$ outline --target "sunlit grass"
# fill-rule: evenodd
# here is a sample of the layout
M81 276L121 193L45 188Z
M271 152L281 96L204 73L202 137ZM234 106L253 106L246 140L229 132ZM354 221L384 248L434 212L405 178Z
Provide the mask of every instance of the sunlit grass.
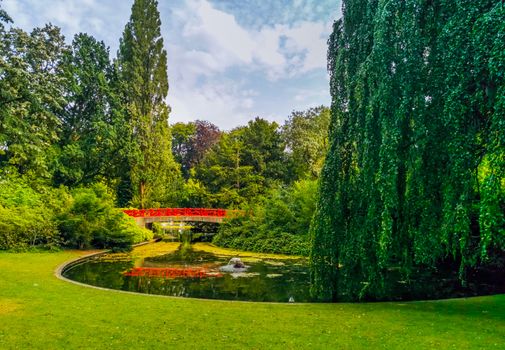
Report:
M73 284L57 279L54 275L55 267L83 253L69 251L56 253L0 253L0 349L223 349L362 349L503 349L505 342L505 295L433 302L343 304L282 304L197 300L147 295L138 295L94 289Z

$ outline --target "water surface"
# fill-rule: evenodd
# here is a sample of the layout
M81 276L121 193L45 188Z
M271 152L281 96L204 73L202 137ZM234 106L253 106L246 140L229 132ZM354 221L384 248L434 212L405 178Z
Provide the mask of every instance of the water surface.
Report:
M309 294L309 270L305 259L286 259L270 256L258 258L253 256L241 258L248 268L245 272L223 272L219 268L228 264L232 255L219 255L195 249L190 244L180 244L176 250L164 254L156 249L157 242L150 251L138 253L139 248L128 254L108 254L85 261L66 270L63 275L67 278L91 285L134 292L175 296L216 299L254 301L285 302L289 301L304 302L310 301Z
M233 300L279 302L311 302L309 269L306 259L272 255L237 252L217 248L209 244L199 243L192 245L188 243L162 242L136 248L129 254L107 254L86 260L64 271L63 275L67 278L91 285L114 289L144 293L186 297ZM445 269L437 268L421 269L406 279L399 270L391 269L387 272L384 296L366 300L410 300L439 299L505 293L505 272L501 269L488 270L480 269L468 274L468 278L465 285L459 280L457 269L452 266ZM229 272L220 269L228 263L233 254L238 254L248 267L246 271ZM343 296L341 301L348 301Z

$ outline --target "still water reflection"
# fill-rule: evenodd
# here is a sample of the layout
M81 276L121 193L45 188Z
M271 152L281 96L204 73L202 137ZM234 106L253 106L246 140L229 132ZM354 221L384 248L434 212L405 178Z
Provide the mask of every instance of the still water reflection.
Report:
M224 250L200 242L194 245L186 244L161 242L136 248L133 252L126 254L108 254L87 260L64 271L63 275L67 278L91 285L121 290L153 294L201 298L254 301L286 302L290 301L301 302L311 301L309 294L310 285L309 270L306 259L290 259L273 255L258 255L240 256L247 268L234 268L229 263L232 256ZM425 268L418 271L406 280L397 269L388 271L384 295L367 300L414 300L452 298L501 293L505 293L505 271L501 268L475 270L468 274L467 284L462 285L456 268ZM347 301L344 294L341 300Z
M268 257L262 258L246 257L242 259L247 268L235 271L224 271L220 268L228 264L231 257L194 249L190 244L179 245L177 250L162 255L154 248L151 253L138 255L135 250L129 254L108 254L85 261L66 270L63 275L70 279L96 286L122 290L153 294L215 299L282 302L294 301L299 302L309 302L309 269L304 259L281 259Z

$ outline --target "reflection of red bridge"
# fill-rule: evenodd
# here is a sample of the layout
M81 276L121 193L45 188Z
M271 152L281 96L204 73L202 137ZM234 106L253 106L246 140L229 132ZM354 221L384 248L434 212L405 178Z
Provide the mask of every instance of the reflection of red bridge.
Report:
M123 210L124 213L134 218L139 226L144 226L149 223L162 221L167 222L173 221L184 222L213 222L220 223L225 219L232 218L245 215L245 211L239 210L216 209L200 208L156 208L154 209L131 209Z
M223 275L217 272L210 272L204 269L200 268L155 268L139 267L135 267L130 270L122 274L126 276L141 277L150 277L173 278L195 278L218 277L222 277Z

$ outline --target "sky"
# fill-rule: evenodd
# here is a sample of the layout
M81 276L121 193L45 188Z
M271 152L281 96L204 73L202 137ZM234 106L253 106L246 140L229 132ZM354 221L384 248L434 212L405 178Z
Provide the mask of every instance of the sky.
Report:
M159 8L162 24L162 34L168 58L168 76L170 85L167 102L173 108L169 118L169 123L184 122L198 119L210 121L224 130L229 130L258 116L282 124L294 110L303 110L320 105L330 105L329 78L326 68L327 41L334 20L341 16L340 0L159 0ZM133 0L3 0L0 4L14 20L14 25L28 31L49 22L60 27L69 44L78 32L86 32L110 47L111 58L116 56L120 37L130 16Z

